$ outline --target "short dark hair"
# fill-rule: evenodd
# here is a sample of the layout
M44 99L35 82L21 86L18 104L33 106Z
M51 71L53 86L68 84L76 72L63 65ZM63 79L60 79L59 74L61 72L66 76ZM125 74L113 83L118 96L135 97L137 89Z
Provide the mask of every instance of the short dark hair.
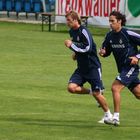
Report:
M81 20L80 16L76 11L72 10L71 10L67 12L65 16L66 17L71 16L73 20L77 20L80 25L81 25Z
M126 22L126 16L118 11L112 11L110 14L110 16L115 16L117 20L121 20L122 21L121 24L123 26L125 26Z

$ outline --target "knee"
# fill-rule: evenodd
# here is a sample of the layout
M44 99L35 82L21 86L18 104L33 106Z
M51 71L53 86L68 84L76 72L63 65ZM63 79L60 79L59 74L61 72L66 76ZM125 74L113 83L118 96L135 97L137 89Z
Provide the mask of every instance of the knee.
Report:
M75 93L76 91L75 87L69 85L67 88L68 92L71 93Z
M134 88L131 92L133 93L137 100L138 98L140 101L140 85L138 85L138 86Z
M111 89L112 93L113 93L117 92L117 89L115 85L112 85Z

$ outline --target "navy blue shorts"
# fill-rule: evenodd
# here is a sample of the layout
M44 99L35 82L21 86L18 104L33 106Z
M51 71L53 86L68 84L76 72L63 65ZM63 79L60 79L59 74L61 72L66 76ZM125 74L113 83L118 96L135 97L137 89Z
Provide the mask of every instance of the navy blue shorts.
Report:
M74 83L80 86L83 86L84 83L88 82L91 86L92 91L100 91L104 89L103 84L101 78L101 69L99 68L97 69L92 69L92 70L87 73L89 74L84 74L80 73L80 70L78 69L76 69L74 73L72 75L69 81L69 83Z
M123 69L119 76L116 77L116 80L120 81L124 86L128 87L128 89L132 91L139 83L140 85L140 81L138 77L139 73L139 68L137 67L128 67L124 69Z

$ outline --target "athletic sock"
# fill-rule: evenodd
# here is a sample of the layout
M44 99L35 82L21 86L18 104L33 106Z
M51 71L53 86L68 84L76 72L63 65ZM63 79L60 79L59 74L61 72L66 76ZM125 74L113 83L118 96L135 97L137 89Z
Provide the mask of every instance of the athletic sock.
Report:
M89 89L89 94L92 95L92 89Z
M113 118L119 120L119 112L114 112Z
M109 116L113 115L112 114L109 109L107 110L109 111L105 112L105 115Z

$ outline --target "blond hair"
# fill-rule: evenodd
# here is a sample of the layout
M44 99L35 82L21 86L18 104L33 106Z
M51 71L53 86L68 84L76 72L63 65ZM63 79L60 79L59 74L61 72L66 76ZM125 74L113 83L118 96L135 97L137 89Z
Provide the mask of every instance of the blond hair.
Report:
M71 16L73 20L77 20L80 25L81 25L81 20L80 16L76 11L72 10L68 12L67 12L65 16L66 17Z

